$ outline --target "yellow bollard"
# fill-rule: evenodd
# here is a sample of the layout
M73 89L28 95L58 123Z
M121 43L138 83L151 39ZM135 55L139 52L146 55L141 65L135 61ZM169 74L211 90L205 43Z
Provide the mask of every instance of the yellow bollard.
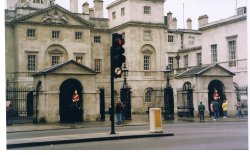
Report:
M150 108L150 132L158 133L162 133L163 131L162 126L162 122L161 109L159 108Z

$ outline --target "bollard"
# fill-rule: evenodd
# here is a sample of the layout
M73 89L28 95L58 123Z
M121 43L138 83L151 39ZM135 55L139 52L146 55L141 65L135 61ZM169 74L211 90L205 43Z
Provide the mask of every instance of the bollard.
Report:
M161 108L150 108L150 132L157 133L161 133L163 132L162 125L162 119L161 112Z

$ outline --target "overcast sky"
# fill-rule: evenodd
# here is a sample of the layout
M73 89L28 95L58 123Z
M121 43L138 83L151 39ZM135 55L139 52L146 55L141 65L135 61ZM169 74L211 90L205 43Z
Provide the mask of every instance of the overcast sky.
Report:
M187 26L184 24L183 26L183 18L185 24L188 17L192 19L193 26L193 30L198 28L198 18L199 16L207 14L209 18L209 22L217 21L218 20L227 18L231 16L235 15L236 11L235 12L236 6L238 7L247 6L247 0L166 0L164 5L164 9L165 15L170 11L174 14L172 16L177 18L178 28L182 28ZM69 9L69 1L71 0L56 0L56 3L62 6L67 9ZM93 7L93 0L78 0L79 9L79 13L81 10L81 6L84 2L88 1L90 5L90 7ZM104 13L106 14L103 16L107 18L107 13L106 6L116 0L104 0ZM183 3L184 5L184 19L183 16Z

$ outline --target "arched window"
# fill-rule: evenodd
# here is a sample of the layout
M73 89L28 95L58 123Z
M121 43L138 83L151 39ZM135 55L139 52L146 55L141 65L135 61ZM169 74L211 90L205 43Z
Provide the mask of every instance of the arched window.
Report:
M191 90L192 89L191 84L190 82L185 82L183 86L183 90Z
M147 103L151 103L152 101L152 92L149 88L145 93L145 102Z

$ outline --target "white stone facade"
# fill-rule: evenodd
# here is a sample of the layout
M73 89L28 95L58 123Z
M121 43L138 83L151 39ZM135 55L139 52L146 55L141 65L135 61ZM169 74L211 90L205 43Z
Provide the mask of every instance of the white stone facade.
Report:
M129 73L127 81L131 87L132 113L145 113L149 107L163 107L163 95L162 90L166 83L163 72L167 65L171 64L174 70L170 81L174 91L174 107L176 113L178 108L178 102L177 89L183 87L183 84L188 81L193 84L203 83L204 88L197 86L194 87L193 102L195 113L197 112L197 106L200 101L208 104L208 86L212 80L219 79L226 86L224 90L228 95L231 104L229 110L232 115L235 110L233 105L236 101L234 85L233 82L240 87L247 87L247 46L246 42L247 38L246 14L231 17L225 20L214 23L207 23L207 18L201 21L199 30L191 30L192 24L191 18L187 21L190 29L176 29L176 18L172 18L172 14L168 13L167 22L164 21L164 0L118 0L108 5L108 19L103 18L103 0L94 0L95 7L89 8L88 2L83 4L83 12L77 14L75 10L76 4L74 0L71 0L71 12L65 9L48 1L44 1L39 10L16 8L16 12L12 11L16 1L13 0L8 3L9 10L6 10L6 22L5 26L6 38L6 79L14 86L36 86L38 81L42 81L42 88L43 92L40 97L40 117L45 117L52 122L56 122L60 121L59 110L60 112L60 85L68 79L77 79L84 89L84 108L83 119L87 121L94 121L99 119L99 88L105 88L105 101L107 110L110 103L110 50L112 38L112 33L122 33L125 39L125 49L126 63ZM193 78L176 79L174 77L183 72L198 66L211 64L211 45L218 44L218 64L235 74L232 81L231 73L226 79L223 74L208 78L199 78L198 81ZM59 58L59 64L82 58L80 64L97 72L90 77L86 75L75 74L73 70L65 68L59 73L54 72L45 76L30 76L51 67L52 58ZM228 67L229 56L228 53L228 40L237 38L236 63L236 67ZM35 69L30 71L28 65L28 55L35 55ZM123 79L115 79L115 89L118 94L118 98ZM149 90L153 90L150 100L146 99L146 95ZM178 66L175 58L178 54L180 57ZM39 4L30 4L31 7L39 6ZM172 57L173 62L169 62L169 57ZM198 61L198 56L200 56L201 61Z

